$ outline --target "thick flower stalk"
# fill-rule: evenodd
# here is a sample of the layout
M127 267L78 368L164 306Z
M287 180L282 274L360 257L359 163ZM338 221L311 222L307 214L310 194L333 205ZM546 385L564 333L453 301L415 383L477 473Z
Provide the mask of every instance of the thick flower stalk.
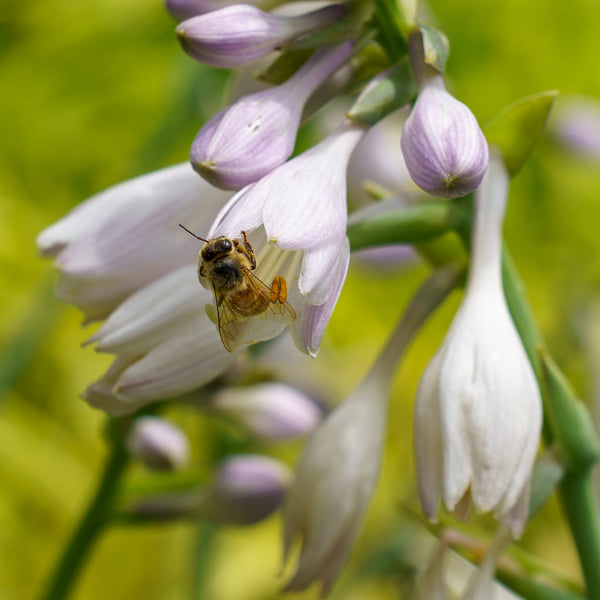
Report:
M197 286L193 261L195 243L176 226L180 219L201 230L206 230L227 197L201 180L188 165L180 165L139 177L111 188L93 197L40 234L37 241L43 255L55 257L55 263L60 272L58 294L60 298L81 308L89 321L106 318L104 325L87 341L97 343L97 350L117 355L114 363L100 380L90 385L84 395L90 404L116 415L129 413L146 404L195 389L223 372L231 363L231 355L224 350L213 325L206 316L202 306L210 300L210 293Z
M416 184L431 195L449 198L461 197L475 190L482 180L488 164L488 144L471 110L447 92L442 74L425 62L421 33L414 33L410 40L410 57L418 88L418 97L402 129L401 146L408 171Z
M256 60L283 46L292 42L307 34L330 25L347 13L347 6L343 4L333 4L305 14L292 17L267 13L253 6L245 4L238 4L189 19L181 23L176 29L176 34L183 49L188 55L202 63L217 67L228 68L240 67Z
M336 132L317 145L271 172L255 184L245 188L235 195L219 214L208 234L209 238L224 236L230 238L239 237L242 230L246 231L256 254L257 263L256 276L269 287L277 274L287 281L287 300L294 310L296 317L291 322L273 318L269 311L255 317L250 317L239 323L238 331L232 349L274 337L289 325L296 344L302 351L315 356L326 326L345 280L349 261L349 246L346 234L347 213L346 204L346 168L351 153L364 133L364 128L345 122Z
M527 519L530 478L539 441L541 422L541 397L533 371L506 305L501 278L501 231L508 191L508 176L500 159L495 157L475 197L475 220L473 232L471 265L464 298L442 345L426 369L419 387L415 415L415 448L421 501L426 516L435 518L440 496L447 509L463 517L468 516L472 506L479 512L494 511L506 521L515 536L519 536Z
M221 189L238 190L258 180L286 161L292 153L305 102L311 95L351 54L353 46L350 41L337 46L318 50L296 74L280 86L243 97L211 118L199 132L192 145L190 159L197 172L208 181Z

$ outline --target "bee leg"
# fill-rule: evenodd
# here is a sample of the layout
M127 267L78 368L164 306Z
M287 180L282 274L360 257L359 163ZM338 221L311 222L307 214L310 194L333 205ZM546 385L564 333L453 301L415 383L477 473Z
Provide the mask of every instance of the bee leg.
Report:
M243 238L243 243L248 257L251 263L250 270L255 270L257 265L256 260L255 254L252 246L250 242L248 241L247 236L245 231L241 231Z
M271 294L270 301L274 303L278 302L282 304L286 301L287 295L287 283L284 277L277 275L273 280L271 288Z

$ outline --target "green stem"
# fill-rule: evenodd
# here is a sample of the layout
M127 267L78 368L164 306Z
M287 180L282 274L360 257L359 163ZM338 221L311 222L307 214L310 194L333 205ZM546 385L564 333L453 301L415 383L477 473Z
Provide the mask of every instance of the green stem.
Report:
M61 600L68 597L82 566L99 534L108 521L121 477L128 462L128 454L122 442L122 437L116 437L112 451L106 463L105 469L94 496L68 544L54 571L46 593L42 597L46 600Z
M218 525L209 521L204 521L200 526L196 539L195 550L194 589L193 600L203 600L208 597L206 586L206 581L209 574L213 556L214 544L218 530Z
M394 0L375 0L373 19L380 33L379 39L389 58L392 63L398 63L407 53L407 46L406 41L409 27L402 15L398 6Z

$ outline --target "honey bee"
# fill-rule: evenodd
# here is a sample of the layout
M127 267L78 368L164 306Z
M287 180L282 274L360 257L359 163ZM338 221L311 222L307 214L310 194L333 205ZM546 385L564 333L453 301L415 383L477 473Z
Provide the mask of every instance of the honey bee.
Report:
M240 232L243 239L230 239L224 236L208 239L198 236L180 224L179 226L204 244L199 253L198 277L203 286L212 288L215 298L218 328L222 343L229 352L245 333L243 330L249 318L265 316L273 317L284 325L296 319L296 313L287 300L287 283L284 277L276 275L269 287L252 272L257 268L256 256L244 230Z

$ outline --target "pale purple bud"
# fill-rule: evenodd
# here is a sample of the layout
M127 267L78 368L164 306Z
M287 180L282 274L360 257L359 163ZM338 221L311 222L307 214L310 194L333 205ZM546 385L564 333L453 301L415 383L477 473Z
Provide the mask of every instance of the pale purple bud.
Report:
M562 143L572 150L589 159L600 162L600 101L591 97L571 97L558 105L556 112L552 119L553 131Z
M292 154L304 104L308 98L322 82L350 56L353 47L351 42L346 42L336 47L318 50L304 66L283 85L242 98L210 119L200 131L192 145L190 157L194 169L215 186L225 189L239 189L258 180L283 163Z
M230 458L224 462L202 501L200 511L205 517L221 522L244 525L254 523L267 517L280 506L286 494L292 474L286 465L272 458L259 455L240 455Z
M237 4L186 20L177 27L176 31L180 44L187 54L198 61L212 66L226 68L235 68L252 62L316 29L328 26L348 12L346 5L338 4L330 5L316 11L293 17L277 15L264 12L254 6L243 4Z
M403 127L401 137L401 147L408 170L414 182L431 195L449 198L457 198L474 191L480 183L488 165L488 147L484 136L474 116L468 107L456 99L446 91L442 78L438 76L430 81L420 92L411 112Z
M321 410L311 398L296 389L282 383L268 382L250 386L234 388L225 388L216 394L212 400L210 406L219 412L235 420L249 432L257 437L274 440L280 440L296 437L304 434L311 430L319 421L322 415Z
M231 5L238 4L240 0L166 0L165 4L167 10L175 20L180 21L217 10ZM251 3L257 6L261 6L265 7L270 4L269 0L257 0Z
M158 417L147 416L137 419L130 430L126 439L126 446L131 454L142 461L147 468L154 470L172 470L182 467L188 462L189 450L188 441L183 431L176 426Z

